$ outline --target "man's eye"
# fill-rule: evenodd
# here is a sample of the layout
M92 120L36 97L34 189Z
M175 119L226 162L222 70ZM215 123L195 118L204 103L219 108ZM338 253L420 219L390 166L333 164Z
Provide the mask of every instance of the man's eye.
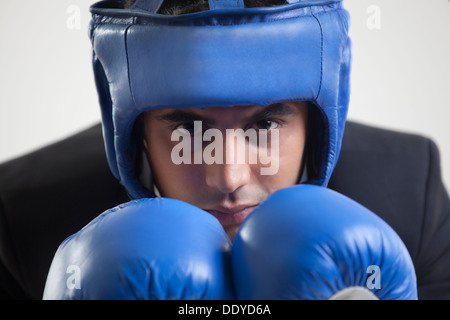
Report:
M256 130L257 129L261 129L270 130L277 129L279 125L279 123L275 121L271 120L262 120L255 123Z
M201 121L195 121L193 122L187 122L181 123L175 126L174 130L180 130L184 133L186 130L190 135L201 134L202 134L205 129Z

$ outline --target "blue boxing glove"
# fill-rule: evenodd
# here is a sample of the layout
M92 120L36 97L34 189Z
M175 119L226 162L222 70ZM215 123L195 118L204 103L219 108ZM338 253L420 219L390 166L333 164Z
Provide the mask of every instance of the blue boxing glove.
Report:
M234 298L230 270L231 244L224 230L216 218L203 210L178 200L160 198L135 200L106 211L77 233L66 239L59 247L52 262L47 279L43 298L55 300L64 299L126 300L137 299L214 299L218 300Z
M242 224L233 244L232 270L237 299L417 299L416 275L412 261L404 244L396 233L383 220L361 205L338 193L323 187L308 185L299 185L277 191L270 196L255 209Z

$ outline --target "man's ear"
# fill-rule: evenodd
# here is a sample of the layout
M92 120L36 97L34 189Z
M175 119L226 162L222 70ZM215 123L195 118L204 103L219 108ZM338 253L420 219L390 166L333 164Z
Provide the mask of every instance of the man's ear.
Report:
M142 140L142 144L144 147L146 152L148 153L149 149L147 139L147 128L146 124L147 120L147 112L145 112L140 114L137 118L135 122L135 136L137 140L143 139Z

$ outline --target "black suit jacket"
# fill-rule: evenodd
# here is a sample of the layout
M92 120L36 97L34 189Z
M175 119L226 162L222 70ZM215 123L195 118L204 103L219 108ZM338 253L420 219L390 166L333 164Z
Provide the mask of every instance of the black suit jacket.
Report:
M106 160L102 138L101 127L97 125L72 137L12 161L0 165L0 297L6 299L41 299L48 270L59 244L67 237L76 232L102 212L121 203L129 201L125 191L110 173ZM352 198L372 210L394 228L405 243L412 257L416 269L420 299L450 299L450 201L441 180L438 149L432 141L420 136L379 129L359 124L347 122L340 159L330 182L329 187Z

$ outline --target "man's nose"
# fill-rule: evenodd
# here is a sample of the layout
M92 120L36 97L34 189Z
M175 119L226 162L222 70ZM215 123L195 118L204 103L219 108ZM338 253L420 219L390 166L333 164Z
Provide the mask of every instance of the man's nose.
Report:
M206 166L206 182L208 186L218 189L221 193L231 193L235 191L242 186L246 185L250 179L250 168L248 164L229 164L225 163L223 164L212 164Z
M250 165L245 161L239 161L237 158L238 148L244 148L238 151L245 152L245 143L235 143L235 136L226 136L225 140L225 144L223 147L223 162L206 165L206 182L208 186L218 189L221 193L232 193L242 186L246 185L250 181L251 171ZM226 157L231 154L231 159Z

